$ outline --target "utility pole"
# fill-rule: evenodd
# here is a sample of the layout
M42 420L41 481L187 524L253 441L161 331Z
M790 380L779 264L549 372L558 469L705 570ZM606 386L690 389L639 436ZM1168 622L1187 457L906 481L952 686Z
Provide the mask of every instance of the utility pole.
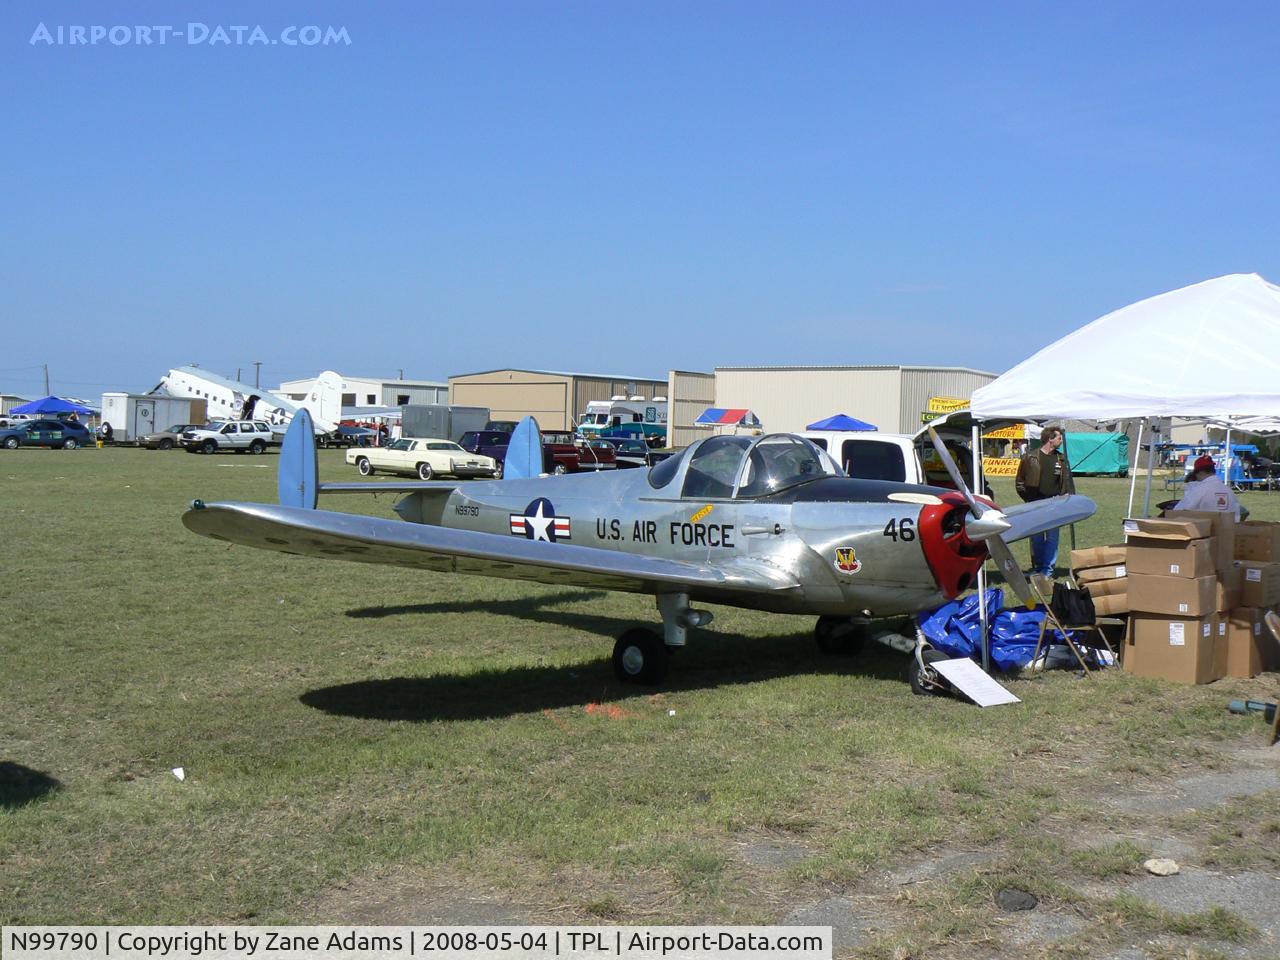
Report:
M404 380L403 369L399 369L399 380L402 381Z
M260 368L263 362L259 361L254 361L255 371L255 389L260 389Z
M48 365L47 363L43 365L44 377L44 388L46 397L50 395L50 387L49 378Z
M241 381L242 377L241 376L242 368L237 368L236 376L235 378L237 382Z

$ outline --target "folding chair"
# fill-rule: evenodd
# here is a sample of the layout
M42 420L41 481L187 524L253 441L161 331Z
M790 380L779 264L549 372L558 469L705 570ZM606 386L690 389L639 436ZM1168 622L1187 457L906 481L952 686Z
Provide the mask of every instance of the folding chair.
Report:
M1039 585L1033 582L1031 586L1045 611L1036 648L1031 661L1035 663L1039 658L1041 650L1045 645L1047 631L1052 627L1055 633L1060 636L1087 675L1090 671L1087 660L1080 648L1095 650L1104 649L1109 653L1111 666L1120 662L1103 628L1109 626L1124 626L1125 620L1109 617L1095 617L1092 623L1070 624L1062 623L1043 594ZM1067 579L1072 589L1079 589L1073 573ZM1098 660L1095 654L1095 668ZM1079 636L1073 637L1073 632Z

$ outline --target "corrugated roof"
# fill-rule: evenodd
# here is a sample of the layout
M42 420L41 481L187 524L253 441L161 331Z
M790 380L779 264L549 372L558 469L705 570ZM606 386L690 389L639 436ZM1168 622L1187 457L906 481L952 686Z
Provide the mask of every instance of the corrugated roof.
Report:
M490 370L486 370L460 374L452 374L449 378L476 376L507 371L576 378L664 383L668 381L666 377L654 377L627 375L588 373L583 373L522 368L498 368Z
M715 370L736 371L750 370L773 371L823 370L847 371L880 370L943 371L968 373L981 376L998 377L996 373L964 367L933 365L908 365L886 364L850 365L828 364L816 364L814 365L752 365L716 366Z

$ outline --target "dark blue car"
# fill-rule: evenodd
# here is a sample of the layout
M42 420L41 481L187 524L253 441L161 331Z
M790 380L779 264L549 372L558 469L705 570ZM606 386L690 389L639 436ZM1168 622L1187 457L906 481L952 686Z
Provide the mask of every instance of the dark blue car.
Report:
M41 446L65 449L72 449L89 444L92 439L90 431L79 422L50 419L40 419L23 422L0 431L0 447L7 449L15 449L21 446Z

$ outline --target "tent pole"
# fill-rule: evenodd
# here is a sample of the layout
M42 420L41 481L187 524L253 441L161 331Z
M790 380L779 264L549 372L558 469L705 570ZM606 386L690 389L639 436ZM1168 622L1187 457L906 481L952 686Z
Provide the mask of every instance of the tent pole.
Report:
M1139 432L1137 436L1133 466L1131 473L1131 485L1127 510L1124 517L1132 517L1133 513L1133 506L1136 489L1137 470L1140 462L1142 440L1146 425L1147 420L1144 416L1140 422Z
M1232 447L1231 434L1231 426L1229 421L1226 428L1224 470L1224 481L1230 488L1231 482Z
M1151 433L1151 438L1148 447L1147 470L1144 499L1143 516L1150 517L1150 510L1155 449L1156 445L1155 439L1159 434L1159 429L1153 426Z
M984 563L978 573L979 616L980 620L982 663L983 672L990 673L990 643L988 617L986 602L987 581L986 576L986 563ZM982 468L981 433L980 425L975 421L972 426L971 435L972 476L975 496L981 495L984 488Z

